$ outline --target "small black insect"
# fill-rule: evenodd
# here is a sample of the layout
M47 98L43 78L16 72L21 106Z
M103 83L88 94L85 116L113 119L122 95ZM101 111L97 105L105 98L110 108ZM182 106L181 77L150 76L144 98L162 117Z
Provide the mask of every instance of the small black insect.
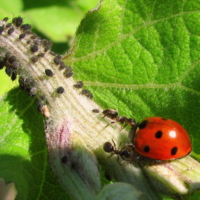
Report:
M10 28L9 30L8 28L8 35L11 35L14 31L15 29L14 28Z
M51 46L50 45L46 45L44 49L45 52L49 51L51 48Z
M32 62L35 63L38 61L38 56L32 56L31 59Z
M3 25L1 26L0 27L0 35L4 30L4 25Z
M62 61L61 60L59 64L60 64L59 70L62 70L66 68L66 66L64 62Z
M73 74L71 67L66 67L64 72L63 73L64 76L68 78L70 78Z
M26 35L25 33L21 33L19 36L19 40L23 39Z
M80 94L83 95L85 95L87 98L92 99L93 98L93 94L87 89L83 89L85 90L82 90Z
M20 27L21 26L23 22L23 18L19 17L15 17L15 19L14 17L12 21L14 25L15 23L16 27Z
M17 72L15 71L13 71L11 75L11 79L12 81L16 80L17 76Z
M45 53L40 53L39 52L38 57L44 57L45 55Z
M78 81L77 83L73 85L75 88L79 88L78 89L83 87L83 82L82 81Z
M38 46L34 45L32 45L30 49L31 51L35 53L36 52L38 51Z
M12 23L7 23L6 26L6 28L10 28L12 25Z
M21 27L21 28L23 31L27 31L31 29L31 25L29 24L23 24Z
M7 17L6 17L2 20L6 22L7 22L9 18Z
M45 69L45 74L48 76L52 77L54 74L52 71L53 70L47 69Z
M94 113L98 113L101 112L97 109L93 109L92 112Z
M60 57L56 56L54 59L54 63L57 65L60 64Z
M64 93L64 88L61 86L57 88L57 93L61 94Z

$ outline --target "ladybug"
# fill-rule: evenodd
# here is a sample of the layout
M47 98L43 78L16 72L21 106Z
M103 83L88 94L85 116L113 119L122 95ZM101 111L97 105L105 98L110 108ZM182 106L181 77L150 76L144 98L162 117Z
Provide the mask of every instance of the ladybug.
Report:
M191 153L192 147L190 138L186 130L179 124L173 120L161 117L149 117L144 119L140 122L133 126L130 132L131 136L132 136L131 141L135 150L140 154L146 157L157 160L171 160L181 158L186 156Z

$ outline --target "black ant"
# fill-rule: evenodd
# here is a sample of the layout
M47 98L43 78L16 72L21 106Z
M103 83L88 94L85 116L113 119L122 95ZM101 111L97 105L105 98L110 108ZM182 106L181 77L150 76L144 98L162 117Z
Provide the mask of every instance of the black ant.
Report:
M127 125L131 125L129 126L134 127L136 124L136 120L133 118L128 118L124 116L119 116L117 111L114 109L107 109L102 112L104 115L104 117L102 118L107 117L116 121L117 122L122 123L120 124L125 124L124 128L123 126L124 129Z
M111 156L110 157L114 155L115 153L118 157L117 161L118 160L119 162L119 156L124 160L129 160L132 154L132 153L131 149L127 148L130 146L126 146L120 149L117 149L114 141L112 139L113 144L110 142L105 142L103 146L104 151L108 153L111 153Z

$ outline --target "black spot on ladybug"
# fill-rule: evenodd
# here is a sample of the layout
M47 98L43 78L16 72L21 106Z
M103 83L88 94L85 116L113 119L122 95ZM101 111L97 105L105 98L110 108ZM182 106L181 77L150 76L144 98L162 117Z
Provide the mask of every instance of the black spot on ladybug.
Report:
M1 26L0 27L0 35L4 30L4 25L3 25Z
M92 99L93 98L93 94L87 89L83 89L85 90L82 90L80 94L83 95L85 95L88 99Z
M165 121L169 119L166 118L162 118L164 117L160 118Z
M27 35L25 33L21 33L19 36L19 40L21 40Z
M15 23L16 27L17 27L21 26L23 22L23 18L19 17L15 17L15 19L14 17L12 21L13 23L14 25Z
M52 71L53 70L47 69L45 69L45 74L48 76L52 77L54 74Z
M177 153L178 149L177 147L173 147L171 150L171 155L175 155Z
M138 124L139 129L144 129L146 126L148 122L148 120L146 120L142 121L142 122Z
M9 18L7 17L6 17L2 20L6 22L7 22Z
M61 94L64 93L64 88L61 86L57 88L57 93Z
M159 130L159 132L158 130L155 134L155 136L157 139L161 138L163 133L161 133L163 132Z
M6 28L10 28L12 25L12 23L8 23L7 25L6 23Z
M32 52L37 52L38 50L38 46L34 45L32 45L30 49Z
M65 67L65 71L63 73L64 76L68 78L70 78L73 74L71 67Z
M92 112L94 113L98 113L101 112L97 109L93 109Z
M63 156L61 159L61 161L64 165L65 164L68 162L68 157L67 156Z
M8 28L8 35L11 35L14 31L15 29L14 28L10 28L9 30Z
M32 56L31 59L32 62L35 63L38 61L38 56Z
M78 81L77 83L73 85L75 88L82 88L83 86L83 82L82 81Z
M150 147L147 145L145 146L144 147L144 152L148 153L150 151Z
M29 24L23 24L21 27L21 28L23 31L27 31L31 29L31 25Z

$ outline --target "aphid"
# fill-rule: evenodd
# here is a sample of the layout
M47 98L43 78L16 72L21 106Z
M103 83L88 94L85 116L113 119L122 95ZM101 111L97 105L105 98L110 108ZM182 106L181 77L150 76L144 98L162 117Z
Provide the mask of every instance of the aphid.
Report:
M5 71L8 76L11 77L13 71L10 67L6 67Z
M10 63L14 63L12 62L16 61L16 57L14 56L10 56L8 59L9 64Z
M15 70L21 65L16 61L15 61L11 64L11 68L14 70Z
M14 31L15 29L14 28L10 28L9 30L8 28L8 35L11 35Z
M57 93L61 94L64 93L64 88L61 86L57 88Z
M6 17L2 20L6 22L7 22L9 18L7 17Z
M34 40L35 38L36 40L37 36L36 34L32 34L30 38Z
M51 48L51 46L50 45L46 45L44 49L45 52L49 51Z
M93 94L87 89L83 89L85 90L82 90L80 94L83 95L85 95L87 98L92 99L93 98Z
M60 64L60 57L56 56L54 59L54 63L57 65Z
M59 64L60 64L59 70L62 70L66 68L66 66L64 62L62 61L61 60Z
M39 52L38 57L44 57L45 55L45 53L40 53Z
M21 33L19 36L19 40L21 40L27 35L25 33Z
M78 89L83 87L83 82L82 81L78 81L77 83L73 85L75 88L79 88Z
M56 56L56 53L52 51L49 51L49 52L52 56Z
M63 73L64 76L68 78L70 78L73 74L71 67L66 67L64 72Z
M45 74L48 76L52 77L54 74L52 71L53 70L47 69L45 69Z
M10 28L12 25L12 23L7 23L5 27L8 28Z
M31 25L29 24L23 24L21 27L21 28L23 31L27 31L31 29Z
M32 56L31 59L32 62L35 63L38 61L38 56Z
M14 25L15 23L16 27L17 27L21 26L23 22L23 18L19 17L15 17L15 19L14 17L12 21L13 23Z
M101 112L97 109L93 109L92 112L94 113L98 113Z
M38 46L34 45L32 45L30 49L31 51L35 53L36 52L38 51Z
M13 73L12 71L11 78L12 81L16 80L17 76L17 72L15 70Z
M0 27L0 35L4 30L4 25L3 25L1 26Z

